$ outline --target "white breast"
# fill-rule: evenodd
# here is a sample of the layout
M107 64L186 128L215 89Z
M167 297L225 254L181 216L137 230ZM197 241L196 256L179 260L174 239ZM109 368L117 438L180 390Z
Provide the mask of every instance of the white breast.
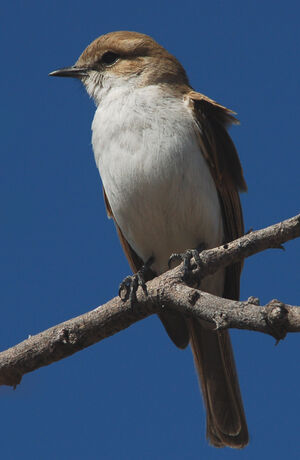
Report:
M201 242L210 247L221 244L223 236L222 217L216 188L208 167L199 148L195 133L195 124L192 112L182 100L177 97L164 94L159 86L149 86L132 90L119 88L110 90L97 109L92 126L93 133L92 140L96 161L113 214L126 239L137 254L145 261L151 256L155 256L153 267L157 274L166 270L169 256L174 252L182 252L188 248L196 248Z

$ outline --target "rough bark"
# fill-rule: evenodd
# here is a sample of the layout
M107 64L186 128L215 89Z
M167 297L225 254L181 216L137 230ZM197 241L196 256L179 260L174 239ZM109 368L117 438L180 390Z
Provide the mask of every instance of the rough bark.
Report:
M186 315L198 317L210 322L217 328L234 328L251 330L269 334L278 340L282 339L289 332L300 332L300 307L283 304L277 300L273 300L264 306L260 306L257 298L251 297L246 301L233 301L217 297L188 286L182 281L182 266L178 266L147 283L148 296L145 296L142 290L138 292L136 304L132 307L128 301L124 302L118 297L87 313L60 324L29 338L13 347L0 353L0 384L15 386L20 383L22 376L27 373L69 356L126 328L138 321L160 311L162 308L179 310ZM282 248L283 243L300 236L300 215L258 231L250 233L234 241L220 247L200 252L201 264L192 271L191 283L199 285L200 280L226 266L269 248Z

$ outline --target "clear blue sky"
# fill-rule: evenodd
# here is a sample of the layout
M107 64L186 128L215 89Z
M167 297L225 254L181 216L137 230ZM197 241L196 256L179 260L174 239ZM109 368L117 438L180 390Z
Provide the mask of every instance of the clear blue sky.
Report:
M94 111L93 103L76 81L51 79L47 75L51 70L74 63L80 53L97 36L113 30L134 30L152 35L184 64L194 88L238 112L242 124L230 130L241 157L250 192L242 197L246 228L257 229L299 213L299 125L300 121L299 2L293 1L151 1L43 1L3 2L0 19L1 59L1 164L0 196L1 306L0 347L4 349L42 330L93 308L116 295L119 282L130 272L111 223L106 219L100 183L92 152L90 127ZM119 334L65 360L25 376L17 391L0 387L1 415L1 459L31 459L179 460L186 459L296 459L300 458L299 437L300 388L299 335L291 335L275 348L273 338L256 333L234 331L232 335L251 438L250 445L243 451L217 450L208 446L205 439L205 418L190 350L180 351L173 347L156 318L152 317ZM273 250L247 260L243 271L241 297L258 296L263 303L275 297L292 304L300 304L299 241L286 244L286 251Z

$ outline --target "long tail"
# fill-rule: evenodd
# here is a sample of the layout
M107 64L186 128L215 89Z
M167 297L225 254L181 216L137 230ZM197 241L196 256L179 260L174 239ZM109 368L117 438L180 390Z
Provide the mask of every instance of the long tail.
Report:
M231 344L230 337L228 331L213 331L204 327L196 320L190 319L189 324L191 343L195 364L198 373L207 414L207 437L211 444L217 447L221 447L228 446L234 448L243 448L248 442L248 432L233 354Z

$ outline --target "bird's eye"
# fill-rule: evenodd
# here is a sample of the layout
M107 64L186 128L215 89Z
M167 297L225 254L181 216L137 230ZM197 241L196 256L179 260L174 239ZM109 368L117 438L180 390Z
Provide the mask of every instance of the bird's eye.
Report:
M103 54L101 61L102 62L106 65L111 65L115 63L119 59L119 55L116 54L116 53L109 51Z

